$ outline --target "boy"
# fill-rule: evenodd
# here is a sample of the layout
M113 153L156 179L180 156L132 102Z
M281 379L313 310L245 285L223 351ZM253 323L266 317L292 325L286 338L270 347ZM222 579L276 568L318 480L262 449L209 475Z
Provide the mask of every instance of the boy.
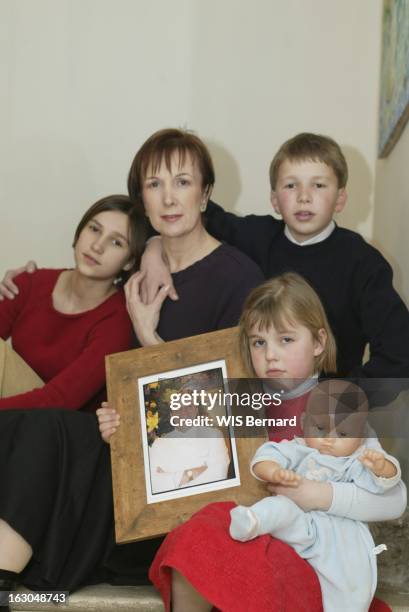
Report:
M346 160L338 144L329 137L303 132L285 142L272 160L270 168L271 200L274 210L282 215L281 222L268 215L250 215L242 217L226 212L216 204L209 202L207 210L207 230L218 239L234 245L254 260L267 278L289 271L297 272L307 279L320 296L336 339L338 352L337 375L344 376L390 378L409 378L409 311L392 286L392 269L377 249L371 246L357 233L337 226L333 220L333 213L343 211L347 198L346 187L348 172ZM362 365L366 343L370 347L370 359ZM153 240L146 251L154 251L159 241ZM152 261L145 260L144 267L151 269Z

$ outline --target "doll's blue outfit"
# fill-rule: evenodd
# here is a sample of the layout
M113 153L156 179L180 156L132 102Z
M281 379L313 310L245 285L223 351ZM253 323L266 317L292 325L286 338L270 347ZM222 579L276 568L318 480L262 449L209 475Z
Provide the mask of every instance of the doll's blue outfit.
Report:
M335 516L323 511L303 512L292 500L279 495L266 498L248 508L239 506L231 511L232 518L231 535L236 539L246 540L268 533L292 546L301 557L307 560L317 572L322 592L324 612L367 612L375 592L377 580L376 555L382 547L376 548L367 525L363 522ZM363 446L383 451L376 438L368 438L351 456L339 457L327 455L307 446L302 438L295 438L291 441L267 442L258 449L251 463L251 467L262 461L275 461L286 469L292 469L302 476L311 480L337 482L352 482L369 492L381 494L398 483L401 477L400 466L396 459L384 453L397 469L397 474L392 478L377 477L358 460L363 450ZM242 524L247 535L241 538L240 531ZM249 520L254 522L249 532Z

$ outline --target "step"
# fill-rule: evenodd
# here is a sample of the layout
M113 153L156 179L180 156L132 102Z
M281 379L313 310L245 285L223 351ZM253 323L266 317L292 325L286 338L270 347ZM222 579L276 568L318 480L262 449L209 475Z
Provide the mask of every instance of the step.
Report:
M393 612L409 612L409 593L400 593L388 591L378 590L376 594L380 599L387 603L391 608Z
M68 604L59 604L57 608L53 603L44 604L27 601L26 603L14 603L11 607L12 612L54 612L58 610L65 612L165 612L160 596L152 586L112 586L105 583L91 586L84 587L69 596ZM16 592L28 598L35 597L36 593L22 587Z
M384 543L387 545L387 550L379 555L377 559L378 573L378 589L394 593L398 592L409 592L409 509L406 509L405 513L398 519L391 521L370 524L371 531L375 542L378 545Z
M84 587L70 596L68 604L59 605L58 609L62 612L164 612L163 604L157 592L151 586L113 586L105 584ZM388 603L394 612L409 612L409 593L405 594L382 590L377 590L377 597ZM57 608L52 604L37 604L28 602L15 604L10 608L14 612L55 612ZM29 596L33 592L21 587L18 592Z
M386 542L388 549L378 557L378 597L388 603L394 612L409 612L409 509L401 518L396 520L382 523L372 523L371 528L376 544ZM163 604L157 592L150 586L112 586L106 583L82 588L69 596L68 605L59 605L60 612L164 612ZM37 604L28 600L27 603L15 603L10 609L14 612L55 612L56 608L54 604ZM18 592L25 596L37 595L21 587Z

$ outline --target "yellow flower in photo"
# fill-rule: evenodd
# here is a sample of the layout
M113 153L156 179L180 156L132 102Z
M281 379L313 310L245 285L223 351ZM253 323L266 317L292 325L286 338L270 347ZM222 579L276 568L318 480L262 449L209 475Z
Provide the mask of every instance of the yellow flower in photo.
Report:
M149 402L149 408L154 409L157 407L157 403L153 400Z
M159 386L159 382L152 382L154 383L149 383L149 388L152 389L157 389Z
M146 418L147 428L148 433L150 433L156 429L158 428L159 418L158 412L153 413L149 410L148 409Z

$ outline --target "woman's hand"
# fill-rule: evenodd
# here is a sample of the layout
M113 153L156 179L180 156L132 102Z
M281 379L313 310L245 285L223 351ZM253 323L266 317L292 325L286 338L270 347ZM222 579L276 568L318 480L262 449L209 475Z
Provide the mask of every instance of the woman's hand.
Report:
M110 438L116 431L120 423L120 416L118 412L114 409L110 408L108 402L102 402L101 406L96 412L98 420L99 428L102 438L106 443L110 443Z
M141 260L140 271L147 273L141 283L140 294L143 304L151 304L161 288L165 286L169 287L168 297L173 300L179 300L178 295L173 285L173 281L168 266L164 260L162 249L162 242L160 236L155 236L148 241L143 255Z
M157 293L152 302L144 304L141 298L141 284L147 274L140 271L130 277L124 288L125 292L127 309L133 325L136 334L142 346L148 346L160 343L162 340L155 331L158 325L161 307L163 302L168 295L169 290L169 286L162 287Z
M7 298L12 300L19 292L18 288L13 281L14 278L23 272L27 272L30 273L34 272L37 268L36 262L31 260L23 266L16 269L10 270L6 272L4 277L0 283L0 300Z
M270 493L274 495L282 495L290 499L300 507L304 512L315 510L327 511L331 507L333 492L330 482L321 482L313 481L308 479L302 478L297 487L290 487L286 486L269 484L267 488Z

